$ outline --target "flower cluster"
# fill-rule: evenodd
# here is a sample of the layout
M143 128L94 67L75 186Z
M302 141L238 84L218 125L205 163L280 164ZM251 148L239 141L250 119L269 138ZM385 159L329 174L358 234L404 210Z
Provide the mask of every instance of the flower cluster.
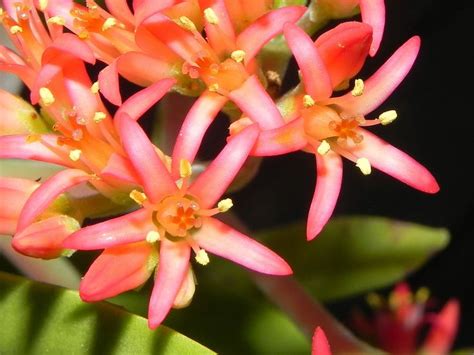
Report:
M365 127L390 124L398 115L392 108L374 118L367 117L384 102L408 74L418 54L420 38L410 38L367 80L355 78L369 56L375 56L382 39L385 12L383 1L314 1L308 6L278 6L267 0L199 0L133 1L132 9L125 0L105 0L106 9L89 0L84 5L68 0L5 0L0 19L16 50L0 46L0 70L16 74L29 89L29 103L5 91L0 91L0 159L33 160L62 167L43 181L6 176L0 178L0 192L6 205L0 213L0 233L13 235L12 244L17 251L33 257L53 258L80 250L103 250L81 281L80 294L85 301L98 301L138 287L152 277L154 285L149 305L149 327L158 327L172 307L182 307L190 303L196 285L190 261L192 253L198 264L209 264L208 252L233 261L254 271L274 275L291 275L291 268L279 255L214 217L233 207L230 198L221 199L249 156L274 156L302 150L316 156L317 182L307 221L307 240L315 238L332 215L341 187L343 157L353 161L365 176L374 167L423 192L434 193L440 189L431 174L412 158L369 132ZM137 120L170 92L196 98L182 122L170 157L156 141L152 142ZM203 169L196 169L195 160L207 129L222 111L230 121L226 147ZM299 68L301 83L280 96L284 72L274 63L289 60L291 52ZM363 22L349 21L320 33L313 41L314 17L325 20L355 16L360 10ZM119 77L141 86L140 90L123 101ZM81 228L85 218L118 216L114 218ZM101 62L98 78L91 79L89 68Z

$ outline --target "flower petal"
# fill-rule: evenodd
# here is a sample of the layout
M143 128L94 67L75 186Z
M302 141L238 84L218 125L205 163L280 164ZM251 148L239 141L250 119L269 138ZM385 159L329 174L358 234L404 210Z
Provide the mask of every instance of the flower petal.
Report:
M323 61L322 60L311 38L301 29L297 26L291 23L287 23L284 27L284 34L291 51L295 57L302 76L302 81L304 85L306 93L310 95L314 100L318 101L326 99L330 97L332 93L332 86L331 79Z
M262 130L272 129L281 126L284 122L282 117L273 100L262 86L257 77L253 75L246 80L239 88L230 92L228 96L252 121L259 124Z
M315 151L316 161L317 177L316 186L309 212L307 224L307 240L309 241L315 238L323 228L331 216L335 207L339 195L342 182L342 159L337 153L330 151L323 156Z
M360 5L362 20L373 28L373 40L370 49L370 56L374 56L378 50L382 39L385 25L385 7L384 0L360 0Z
M304 121L302 117L293 120L281 127L270 130L261 131L255 145L252 150L251 155L260 156L270 156L286 154L292 152L302 149L308 144L303 125L304 125Z
M124 112L127 113L130 118L137 120L149 109L159 101L172 87L176 82L176 80L172 78L168 78L159 81L148 87L140 91L133 95L124 102L117 111L116 115L119 115Z
M107 249L98 257L90 267L80 284L80 295L82 300L89 302L97 301L112 297L124 292L140 286L152 275L153 268L150 268L150 261L157 260L156 249L152 244L144 242L140 242Z
M201 204L201 208L207 208L213 206L226 190L246 160L258 136L258 129L253 125L246 128L241 132L235 136L231 138L229 142L220 153L210 164L207 168L192 184L189 189L189 193L197 197Z
M284 24L288 22L294 23L303 15L307 8L303 6L287 6L266 13L266 14L260 17L251 24L243 31L238 36L236 41L238 49L242 50L246 53L245 58L246 63L250 62L258 53L265 44L277 35L282 32Z
M42 56L42 65L44 65L54 61L57 61L59 56L69 55L73 57L78 58L88 63L93 64L95 63L96 59L93 52L87 43L80 39L76 35L69 33L63 33L60 37L56 38L52 44L47 47Z
M192 163L198 151L205 133L210 125L214 120L217 115L227 101L227 97L205 90L193 105L186 116L180 130L175 143L172 155L172 173L175 178L179 178L179 167L181 159L185 159Z
M101 177L108 179L112 179L117 181L120 183L124 183L124 182L129 184L138 185L140 180L129 160L125 159L122 155L116 153L112 153L105 167L101 172Z
M330 346L323 330L319 327L317 327L313 336L312 343L312 351L311 355L331 355L332 353L330 349Z
M36 219L57 197L68 189L79 184L91 179L91 175L88 174L81 170L75 169L67 169L59 172L48 179L37 189L33 192L28 200L25 204L18 221L18 232L20 232Z
M210 217L204 220L201 228L193 235L193 239L196 240L200 247L207 251L232 261L252 270L265 274L276 275L291 275L292 271L289 265L278 255L263 245L214 218Z
M105 0L106 7L111 14L119 20L129 26L134 26L134 16L131 11L127 3L127 0Z
M63 242L63 246L70 249L81 250L89 250L104 249L145 240L146 234L150 231L157 228L152 224L149 212L143 208L125 215L115 218L93 225L85 227L73 234Z
M115 60L99 72L98 79L100 91L105 98L113 104L117 106L121 106L122 102L121 94L119 88L119 78L117 64L117 60Z
M340 106L346 111L353 113L355 115L365 115L373 111L387 99L403 80L410 70L418 54L420 46L420 37L414 36L403 45L380 67L378 71L365 81L365 85L364 94L356 97L349 93L343 96L328 101Z
M117 65L118 71L124 78L140 86L147 87L163 79L171 77L173 68L172 64L175 61L167 61L160 58L155 58L149 55L139 52L127 52L119 57L117 60Z
M149 305L148 320L148 324L151 329L154 329L160 325L170 310L181 288L189 269L190 249L189 245L185 242L172 242L165 238L161 241L160 254L160 258L155 281Z
M152 203L159 202L165 196L177 190L177 188L168 171L156 152L154 147L143 130L134 119L131 119L127 114L123 113L120 116L116 116L115 121L122 140L122 143L133 165L141 179L145 193Z
M364 129L360 129L360 133L364 138L361 144L348 143L348 146L337 151L349 159L355 161L354 156L358 158L367 158L372 166L414 188L427 193L435 193L439 191L439 186L435 179L429 171L419 163L403 152Z

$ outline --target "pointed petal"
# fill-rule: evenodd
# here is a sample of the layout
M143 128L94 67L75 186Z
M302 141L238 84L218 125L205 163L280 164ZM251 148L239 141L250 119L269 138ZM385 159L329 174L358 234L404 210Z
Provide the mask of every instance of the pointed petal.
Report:
M127 25L132 26L134 25L134 16L131 11L127 3L127 0L105 0L106 7L111 14L119 20Z
M420 46L420 38L416 36L410 39L395 52L376 73L372 75L369 79L365 81L365 87L363 95L356 97L349 93L341 97L329 100L333 103L342 107L345 111L360 115L365 115L373 111L385 101L403 80L410 70L418 54Z
M83 300L89 302L97 301L112 297L124 292L140 286L151 276L153 269L149 263L157 259L155 247L151 243L140 242L107 249L98 257L90 267L80 284L80 295Z
M136 121L130 118L127 114L124 113L114 119L121 137L123 146L129 157L132 164L140 177L146 194L152 203L159 202L165 196L177 190L177 188L168 171L155 150L155 148L148 138L146 134Z
M117 64L118 72L126 79L140 86L147 87L163 79L170 78L173 74L173 69L172 62L164 60L161 58L155 58L149 55L139 52L127 52L119 57L117 60Z
M150 214L146 209L142 208L138 210L119 217L115 218L93 225L85 227L73 234L63 242L63 246L70 249L81 250L89 250L104 249L145 240L146 235L149 231L157 229L151 221Z
M373 40L370 49L370 56L374 57L378 49L382 40L385 24L385 7L384 0L360 0L360 4L361 14L363 22L369 24L373 29Z
M196 283L194 274L191 267L190 267L186 276L176 297L173 304L173 308L183 308L188 306L192 300L193 296L194 296Z
M214 120L217 115L227 101L227 97L205 90L193 105L186 116L182 125L175 144L172 155L172 173L175 178L179 178L179 166L181 159L185 159L192 163L198 151L205 133L210 125Z
M319 327L317 327L313 336L312 343L312 351L311 355L331 355L332 353L330 349L330 346L323 330Z
M59 215L33 223L28 226L20 232L16 234L12 240L12 245L15 250L25 255L37 258L47 259L51 259L59 257L65 252L62 242L71 234L80 228L80 225L76 219L65 215Z
M365 23L353 22L345 22L326 32L320 35L315 42L315 45L319 54L323 61L331 79L333 89L353 77L360 71L366 60L372 40L372 28Z
M302 76L302 81L304 85L306 93L310 95L314 100L318 101L326 99L330 97L332 93L332 86L331 79L323 61L322 60L311 38L301 29L297 26L291 23L287 23L284 27L284 34L291 51L295 57Z
M161 241L160 254L160 258L155 281L149 305L148 320L148 324L151 329L154 329L160 325L170 310L178 294L189 269L190 249L189 245L185 242L172 242L165 238Z
M252 121L259 124L262 130L272 129L281 126L284 122L282 117L273 100L265 90L255 75L253 75L246 80L239 88L230 92L228 96Z
M284 126L270 130L263 131L260 133L256 143L250 155L261 156L270 156L286 154L292 152L302 149L308 144L304 129L304 121L302 117L293 120Z
M98 76L100 91L104 97L114 105L119 106L122 104L122 100L119 88L119 80L117 64L117 60L112 61L108 66L101 70Z
M30 135L9 135L9 136L0 136L0 158L5 159L21 159L42 161L68 167L73 167L73 162L56 153L56 146L58 152L64 151L64 149L56 145L57 135L41 135L40 140L30 141L31 137ZM46 142L48 146L42 143L42 141ZM54 151L49 147L54 147ZM65 152L63 153L66 155L69 153Z
M318 235L332 215L334 209L339 195L342 182L342 159L337 153L330 151L323 156L315 151L316 161L317 177L316 186L309 212L307 224L307 240L309 241L313 239Z
M237 48L246 52L245 61L246 63L250 62L258 53L265 44L277 35L282 32L284 24L288 22L294 23L303 15L306 10L306 7L300 6L287 6L268 12L256 20L238 35L236 42L237 44Z
M396 148L364 129L359 129L364 138L361 144L351 144L346 148L340 150L341 154L352 160L354 155L358 158L367 158L372 166L414 188L427 193L435 193L439 191L439 186L435 179L429 171L419 163L405 153Z
M57 197L68 189L79 184L91 179L91 175L88 174L81 170L75 169L67 169L59 172L47 180L37 189L33 192L28 200L25 204L18 221L18 231L21 231L36 219Z
M42 56L42 65L44 65L57 60L59 56L69 55L73 57L78 58L88 63L93 64L95 63L96 59L93 52L89 46L86 42L80 39L76 35L69 33L63 33L60 37L56 38L52 44L47 47Z
M172 87L176 82L176 80L172 78L168 78L159 81L148 87L140 91L133 95L124 102L117 111L116 115L119 115L124 112L128 114L130 118L137 120L149 109L159 101Z
M141 0L140 1L135 0L133 3L135 22L136 27L141 23L147 18L151 15L157 13L166 8L174 5L176 1L174 0L163 0L159 1Z
M101 177L108 179L112 179L122 183L124 182L129 184L138 185L140 180L129 160L120 155L116 153L112 153L105 167L101 172Z
M214 218L210 217L204 220L201 228L193 236L201 248L211 253L225 258L257 272L273 275L291 275L292 271L289 265L278 255L263 245Z
M203 173L199 175L197 179L192 184L189 189L189 193L197 197L200 202L202 208L208 208L214 205L226 190L246 160L258 136L258 129L253 125L244 129L242 132L231 138L229 142L215 159L211 163Z

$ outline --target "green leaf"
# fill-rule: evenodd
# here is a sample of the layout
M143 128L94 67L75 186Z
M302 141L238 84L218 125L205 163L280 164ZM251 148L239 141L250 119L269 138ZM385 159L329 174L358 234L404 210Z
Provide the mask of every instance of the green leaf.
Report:
M300 223L260 233L261 237L284 257L292 267L296 276L319 300L326 301L338 299L366 292L373 289L389 285L401 279L424 263L434 253L444 248L449 242L449 232L445 229L432 228L411 223L397 221L379 217L342 217L333 219L317 239L311 242L306 242L305 229L307 225Z
M152 331L148 329L146 319L128 313L117 307L103 302L91 304L82 302L77 292L31 281L12 275L0 273L0 312L3 324L0 328L0 353L13 354L166 354L215 354L211 350L180 334L164 326Z

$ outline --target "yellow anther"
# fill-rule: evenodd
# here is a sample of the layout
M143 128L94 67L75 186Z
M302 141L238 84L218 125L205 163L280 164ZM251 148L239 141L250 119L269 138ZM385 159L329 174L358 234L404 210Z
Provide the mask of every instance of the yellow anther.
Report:
M218 24L219 20L216 13L215 12L212 8L206 8L204 11L204 16L207 22L211 24L216 25Z
M380 113L379 119L381 124L383 125L387 125L391 123L397 118L397 114L396 110L388 110L390 111L386 111L381 114Z
M29 134L26 138L26 143L30 144L31 143L37 142L41 140L41 135L37 134Z
M43 11L47 8L48 4L48 0L39 0L39 8L42 12Z
M314 106L315 102L313 98L309 95L304 95L303 98L303 104L305 108L308 108Z
M325 140L323 140L320 144L317 149L317 153L321 155L323 155L327 154L330 150L330 144Z
M266 78L267 76L268 81L279 86L283 85L282 84L282 80L280 74L275 71L271 70L268 70L266 73Z
M59 26L64 26L66 23L65 19L63 17L59 16L53 16L47 20L47 23L52 24L61 25Z
M132 190L129 195L130 198L139 205L142 205L147 199L146 195L144 193L137 190Z
M371 165L368 159L366 158L359 158L356 163L356 165L361 171L364 175L368 175L371 174Z
M154 243L160 240L160 234L156 231L152 231L154 230L150 231L149 231L146 236L146 241L149 243Z
M185 159L181 159L180 162L180 170L179 168L181 178L186 178L192 175L192 167L191 163L187 160Z
M357 79L356 78L355 83L353 90L351 92L352 96L356 96L354 97L360 96L363 94L364 90L364 83L362 79Z
M380 295L379 295L375 293L370 293L366 296L366 300L367 302L372 308L377 309L381 308L383 305L383 301Z
M39 90L39 95L41 99L41 100L45 106L49 106L53 104L55 102L55 98L51 91L47 88L45 87L41 87Z
M22 27L17 25L13 25L15 26L10 27L10 32L11 34L15 34L22 33L23 31Z
M117 25L118 24L118 20L117 19L113 17L108 17L104 22L101 29L103 30L101 31L105 31Z
M74 162L79 160L82 153L83 152L79 149L74 149L69 152L69 158Z
M208 90L212 92L217 92L219 89L219 85L216 83L209 85Z
M239 63L243 61L244 60L246 55L245 51L241 50L236 50L231 53L231 58L235 61Z
M196 31L197 31L197 29L195 25L188 17L184 16L180 16L178 20L178 24L185 29L193 32Z
M97 81L95 81L92 85L90 89L93 94L97 94L99 91L99 82Z
M107 117L105 113L100 111L96 112L95 113L93 119L95 123L98 123L102 121Z
M430 292L428 288L424 287L422 287L418 289L415 294L415 300L419 303L426 303L430 296Z
M220 212L226 212L231 208L233 207L233 203L231 199L229 198L225 199L224 199L218 202L218 206L217 206Z
M210 262L209 257L206 251L202 249L200 249L196 254L195 259L199 264L204 265L206 265Z

